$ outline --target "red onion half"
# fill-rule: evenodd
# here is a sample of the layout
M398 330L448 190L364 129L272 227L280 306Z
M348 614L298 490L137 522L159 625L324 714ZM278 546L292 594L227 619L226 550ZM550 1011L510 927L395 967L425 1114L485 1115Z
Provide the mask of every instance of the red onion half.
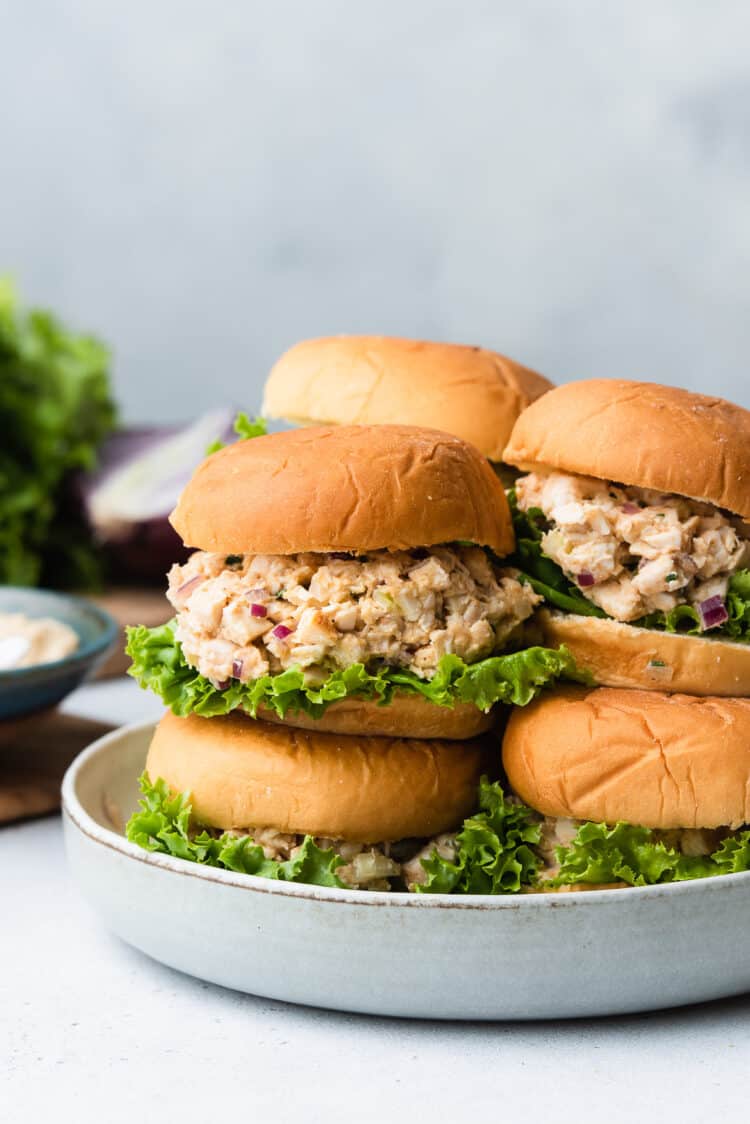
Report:
M699 603L697 609L701 622L701 626L704 631L723 625L730 618L724 601L719 595L715 595Z

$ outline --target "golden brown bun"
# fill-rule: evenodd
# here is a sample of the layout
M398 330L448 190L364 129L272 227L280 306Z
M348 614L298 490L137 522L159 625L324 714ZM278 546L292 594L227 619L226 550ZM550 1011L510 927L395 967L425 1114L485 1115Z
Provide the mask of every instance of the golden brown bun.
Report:
M466 743L341 736L308 732L259 722L238 714L208 719L193 715L182 719L168 712L157 726L145 766L151 778L162 777L174 791L189 791L196 820L217 828L276 827L282 831L363 842L376 842L428 836L455 828L475 805L478 781L482 771L484 747L480 740Z
M503 764L509 783L522 800L544 815L611 823L621 820L656 829L738 827L750 820L750 700L710 698L605 688L566 687L512 713L503 741Z
M704 501L750 519L750 412L722 399L649 383L602 379L565 384L534 402L517 420L503 459L523 470L555 469L680 495Z
M537 615L535 622L541 632L541 642L552 647L567 646L580 667L590 672L597 684L615 687L656 689L702 696L713 695L729 697L750 695L750 645L641 628L613 620L575 615L542 609Z
M499 461L515 420L524 408L554 385L544 377L495 352L483 348L379 336L340 336L304 341L291 348L275 364L266 383L263 412L267 417L287 419L298 424L369 424L402 423L433 427L455 434L474 444L488 459Z
M363 552L379 549L406 549L464 539L491 548L501 556L513 551L514 537L508 504L502 487L484 457L468 443L440 431L404 426L341 426L288 431L236 442L209 456L197 469L169 519L187 546L213 552L286 554L335 551Z
M487 731L495 724L496 718L493 712L485 714L472 703L457 703L451 708L439 706L416 694L403 693L395 695L389 704L382 706L372 700L348 698L332 703L320 718L314 719L301 711L294 713L288 712L283 721L272 712L261 709L258 716L263 720L316 731L348 735L361 735L405 738L463 740L472 738Z

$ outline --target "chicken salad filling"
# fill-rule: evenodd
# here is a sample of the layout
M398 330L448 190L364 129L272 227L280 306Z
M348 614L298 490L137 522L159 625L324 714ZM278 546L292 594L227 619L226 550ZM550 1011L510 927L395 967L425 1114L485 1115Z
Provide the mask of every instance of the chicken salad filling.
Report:
M529 586L521 583L515 571L495 567L481 547L447 546L400 552L377 551L365 556L338 554L258 555L230 556L199 551L169 572L168 598L178 613L175 635L188 663L218 687L230 680L250 681L291 668L303 669L306 683L322 683L333 670L377 662L406 670L423 679L431 679L444 655L453 654L472 664L503 648L543 599Z
M342 860L342 865L336 867L336 876L346 887L365 890L390 890L393 886L391 880L401 878L403 859L420 848L419 841L408 840L391 843L364 844L317 836L312 838L315 847L325 852L332 852ZM292 862L299 857L305 842L305 835L282 832L272 827L253 828L249 827L244 829L231 829L226 836L238 838L248 837L261 848L266 859L279 863ZM218 831L212 831L218 837L224 833Z
M174 794L163 779L151 780L145 773L140 780L142 798L126 829L127 838L148 851L167 853L183 860L277 880L367 890L407 890L420 893L501 894L611 885L648 885L750 871L750 828L682 829L659 831L622 822L613 825L543 817L483 776L477 794L477 809L458 830L426 839L406 839L393 843L361 844L283 832L271 827L241 828L225 832L203 826L193 819L189 793Z
M529 516L541 515L543 522L539 543L542 553L557 564L582 597L614 619L625 622L639 621L653 614L669 614L685 605L693 609L701 632L720 627L729 621L727 599L733 580L750 566L750 526L707 504L672 495L559 472L528 474L515 483L517 509Z

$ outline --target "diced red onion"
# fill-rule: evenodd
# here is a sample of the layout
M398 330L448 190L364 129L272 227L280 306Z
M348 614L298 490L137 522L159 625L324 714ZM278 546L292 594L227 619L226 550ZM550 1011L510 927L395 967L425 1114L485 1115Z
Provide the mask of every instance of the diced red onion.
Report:
M595 583L594 575L588 571L581 571L576 578L577 584L582 588L587 588L593 586Z
M247 591L247 596L250 598L255 598L259 599L268 597L268 590L264 587L256 587Z
M264 618L267 616L268 609L264 605L257 603L251 603L251 617Z
M639 513L641 509L638 505L631 502L626 502L621 505L621 512L628 514L634 514Z
M282 624L278 624L272 631L272 636L278 639L282 640L291 634L293 630Z
M178 595L182 596L186 593L194 588L204 580L202 574L195 577L182 584L176 591Z
M704 631L722 625L730 618L724 602L721 596L715 595L699 603L698 607L698 611L701 621L701 626Z
M240 678L242 673L243 665L243 659L235 659L232 665L232 676L235 678Z
M231 678L216 682L216 686L218 690L224 690L228 688L231 682Z

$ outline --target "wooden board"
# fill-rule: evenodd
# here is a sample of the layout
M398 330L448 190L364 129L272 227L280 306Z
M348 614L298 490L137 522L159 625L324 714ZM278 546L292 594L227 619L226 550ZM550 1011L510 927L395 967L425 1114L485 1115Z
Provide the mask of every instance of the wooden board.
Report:
M52 710L20 719L0 723L0 825L57 811L60 804L60 786L64 772L75 756L92 741L113 729L111 725Z
M121 634L117 647L97 671L96 678L106 678L125 674L130 662L124 652L125 636L125 626L143 624L151 628L164 623L174 615L174 611L162 591L136 588L118 588L109 590L101 595L93 595L89 599L110 613L121 626Z

